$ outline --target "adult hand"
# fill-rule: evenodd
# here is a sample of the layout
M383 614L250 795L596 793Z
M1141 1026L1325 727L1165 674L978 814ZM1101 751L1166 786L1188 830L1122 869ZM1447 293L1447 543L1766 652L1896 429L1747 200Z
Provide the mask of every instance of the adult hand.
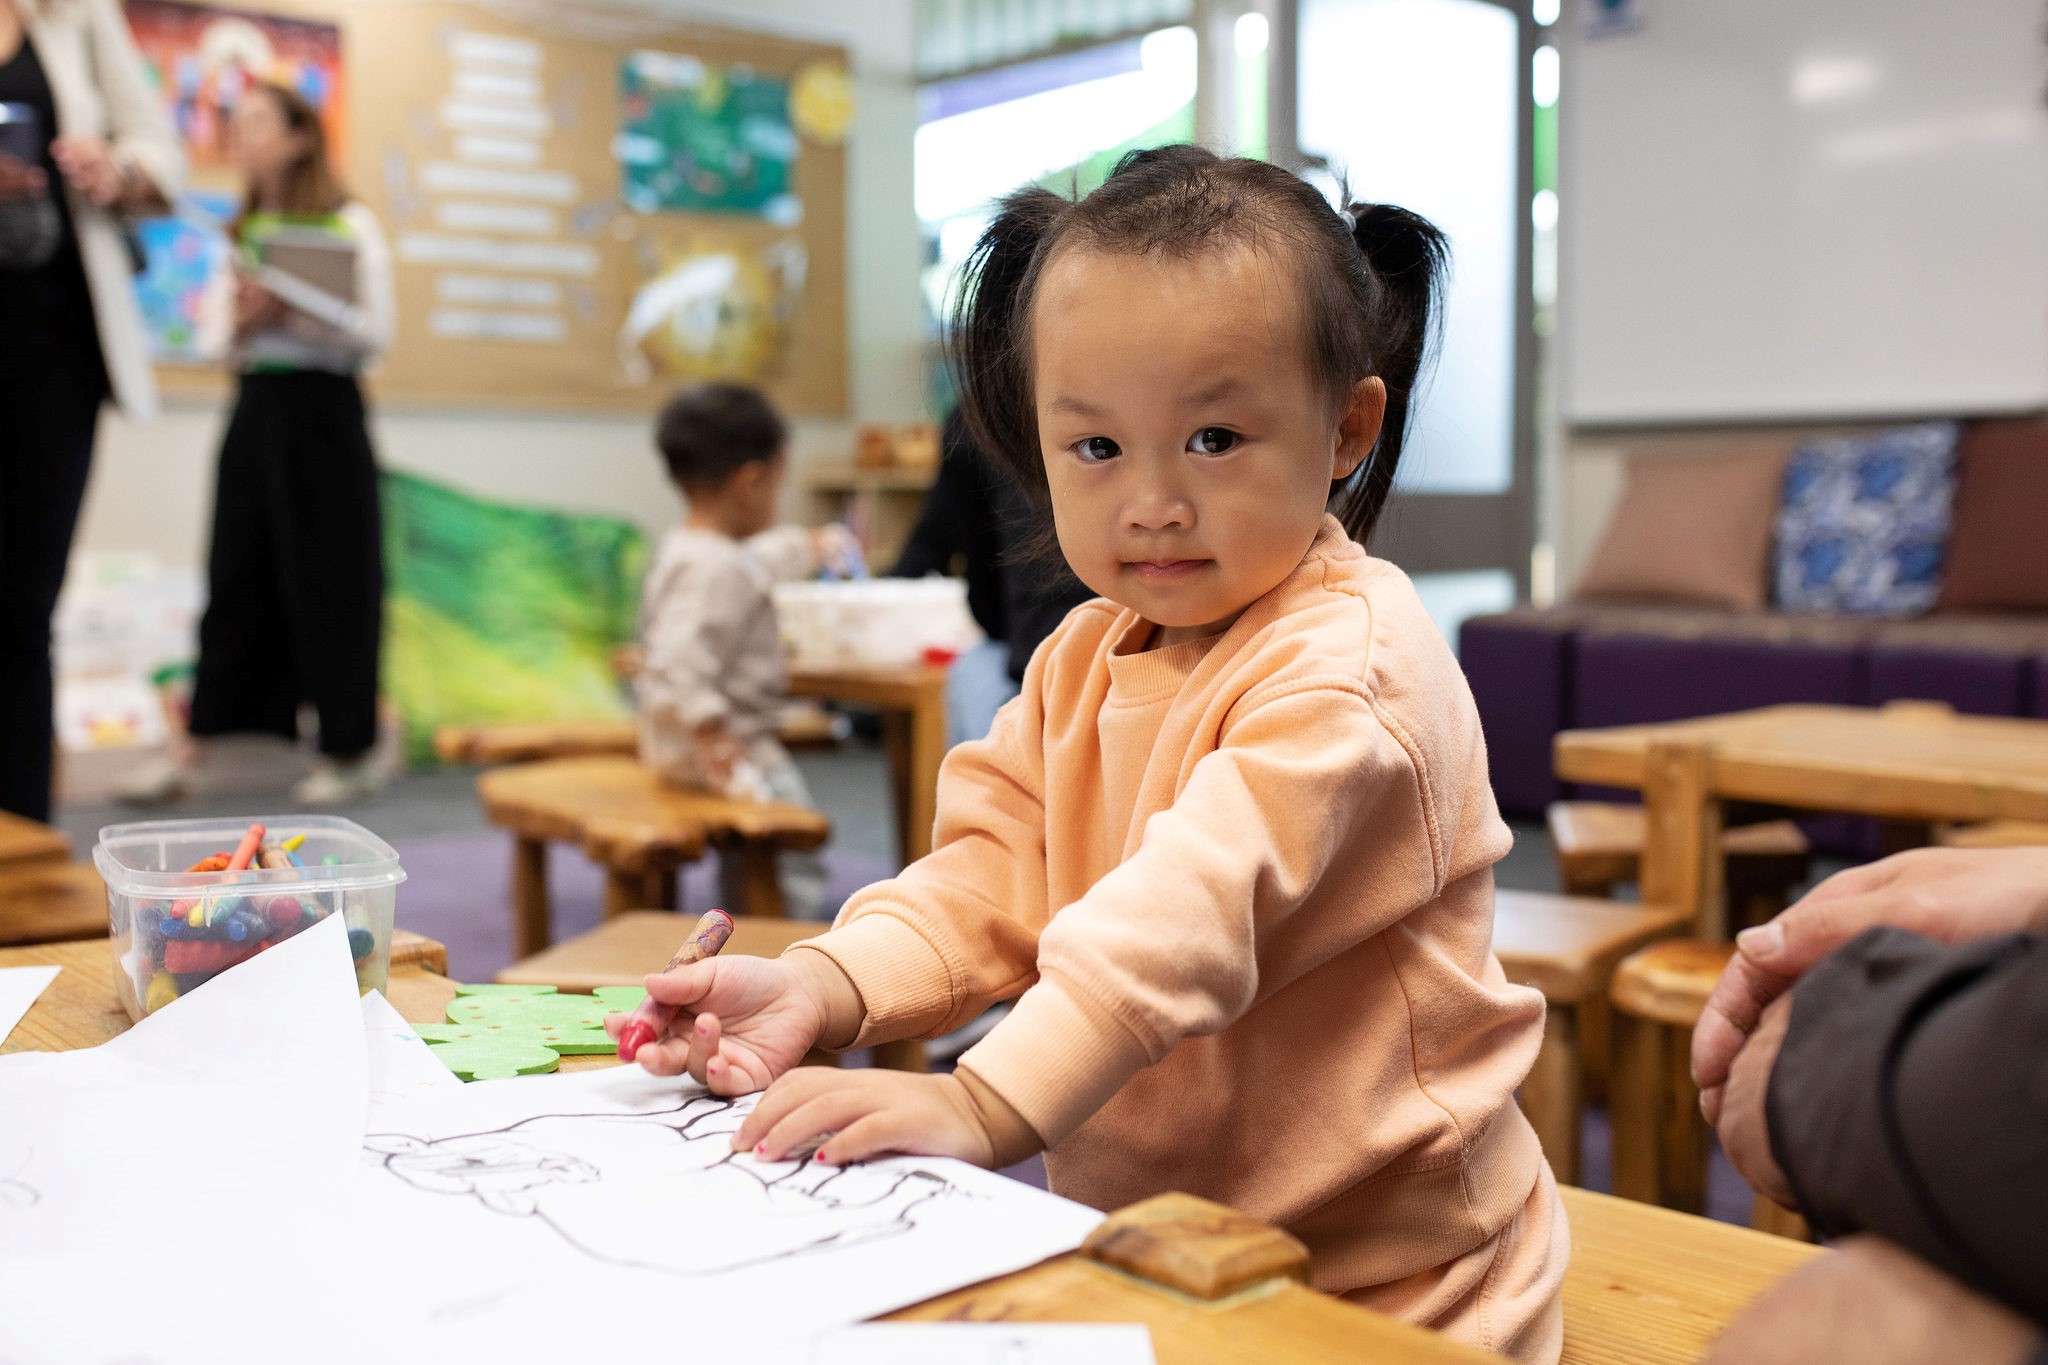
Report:
M87 137L60 137L52 141L51 153L60 171L72 187L100 207L111 207L123 198L130 188L129 176L110 145L102 139Z
M995 1164L994 1145L964 1084L953 1075L927 1075L877 1069L847 1070L810 1068L788 1074L772 1086L734 1137L735 1151L751 1149L763 1160L780 1161L823 1137L814 1159L823 1164L846 1164L890 1154L951 1156L988 1169Z
M1715 1092L1715 1112L1707 1116L1716 1125L1723 1149L1738 1172L1753 1189L1789 1209L1794 1203L1791 1188L1771 1149L1765 1109L1766 1097L1773 1069L1786 1034L1792 1003L1791 996L1781 996L1765 1009L1756 1028L1736 1056L1724 1091Z
M718 1095L740 1095L760 1090L801 1062L804 1056L834 1028L850 1037L858 1025L859 998L852 985L830 960L817 953L806 952L775 960L741 956L711 959L647 977L648 994L659 1002L679 1007L667 1037L641 1047L635 1059L652 1074L671 1076L686 1072ZM609 1014L603 1023L608 1033L617 1039L629 1015ZM850 1007L854 1015L850 1029L842 1022Z
M0 202L40 197L47 190L47 177L41 168L8 154L0 153Z
M1976 1365L2019 1365L2040 1339L2035 1329L2003 1306L1977 1295L1904 1251L1871 1236L1846 1238L1835 1251L1815 1258L1766 1292L1727 1327L1708 1352L1704 1365L1920 1365L1940 1361L1969 1361Z
M1973 850L1929 848L1914 850L1834 875L1768 924L1744 931L1737 940L1739 950L1712 991L1692 1040L1692 1072L1711 1122L1731 1065L1765 1008L1823 957L1869 928L1885 925L1906 929L1950 945L2010 931L2048 932L2048 848Z
M851 577L856 566L863 563L860 543L847 526L839 523L831 523L812 529L809 533L813 558L824 569L842 578Z

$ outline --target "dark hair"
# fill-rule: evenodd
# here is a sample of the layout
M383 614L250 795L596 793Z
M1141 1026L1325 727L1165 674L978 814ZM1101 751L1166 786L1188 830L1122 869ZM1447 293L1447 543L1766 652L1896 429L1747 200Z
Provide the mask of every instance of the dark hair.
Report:
M275 208L284 214L315 215L335 213L348 203L350 194L331 166L325 130L317 109L300 93L276 82L258 82L243 97L261 94L274 102L289 132L305 138L304 151L282 177L281 201ZM264 208L257 201L256 187L252 184L245 192L242 208L231 228L238 231L242 220Z
M684 388L670 398L657 418L655 440L674 482L685 489L713 489L723 484L733 473L749 463L773 459L785 449L787 426L763 393L749 386L707 381Z
M1297 265L1309 362L1333 407L1345 402L1357 381L1378 375L1389 391L1384 423L1375 447L1352 475L1332 485L1330 506L1354 538L1366 541L1388 496L1404 443L1417 376L1430 349L1448 255L1445 237L1425 219L1394 206L1354 203L1342 217L1311 184L1268 162L1219 156L1185 144L1127 153L1100 187L1078 202L1035 186L1008 195L969 258L951 324L947 354L966 418L980 447L998 455L1037 497L1046 493L1029 364L1029 320L1034 291L1053 252L1068 245L1120 252L1184 256L1231 245L1281 246Z

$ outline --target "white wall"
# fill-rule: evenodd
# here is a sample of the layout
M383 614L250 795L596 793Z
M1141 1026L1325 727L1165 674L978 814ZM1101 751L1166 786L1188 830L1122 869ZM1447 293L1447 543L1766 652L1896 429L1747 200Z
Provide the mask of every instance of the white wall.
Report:
M849 309L852 410L847 420L799 419L795 424L795 462L847 455L857 420L912 420L924 413L924 351L918 285L921 252L912 198L911 147L917 119L910 0L764 0L749 6L639 1L680 17L843 44L849 49L860 114L848 148ZM645 418L540 416L465 411L384 409L376 417L373 434L383 464L503 500L621 516L656 532L675 520L677 506L652 447ZM146 552L177 568L203 565L224 402L176 398L154 422L138 426L111 412L103 422L76 552Z

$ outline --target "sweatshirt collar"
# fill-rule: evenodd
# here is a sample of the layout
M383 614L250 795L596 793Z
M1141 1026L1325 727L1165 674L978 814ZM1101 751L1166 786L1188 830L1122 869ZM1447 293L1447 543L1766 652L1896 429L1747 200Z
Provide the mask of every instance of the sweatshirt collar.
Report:
M1159 627L1130 611L1123 613L1121 628L1115 631L1107 662L1110 676L1109 701L1113 704L1136 704L1176 694L1205 659L1224 641L1263 628L1271 619L1275 604L1289 600L1310 577L1321 579L1323 559L1359 552L1337 519L1327 513L1301 565L1275 588L1249 606L1229 629L1216 635L1163 648L1143 649L1144 643Z

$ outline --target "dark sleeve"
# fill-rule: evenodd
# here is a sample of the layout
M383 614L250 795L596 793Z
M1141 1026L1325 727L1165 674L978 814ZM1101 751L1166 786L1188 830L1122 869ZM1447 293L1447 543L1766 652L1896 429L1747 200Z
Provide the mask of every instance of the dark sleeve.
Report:
M1809 1221L1826 1236L1870 1230L2039 1323L2048 1321L2048 938L2009 934L1950 948L1900 929L1867 930L1803 976L1794 993L1791 1021L1769 1083L1766 1106L1772 1149Z
M943 426L941 461L917 521L889 576L915 578L934 573L951 574L956 556L962 559L970 613L985 635L997 639L1008 639L994 497L995 470L969 439L964 421L956 411Z

